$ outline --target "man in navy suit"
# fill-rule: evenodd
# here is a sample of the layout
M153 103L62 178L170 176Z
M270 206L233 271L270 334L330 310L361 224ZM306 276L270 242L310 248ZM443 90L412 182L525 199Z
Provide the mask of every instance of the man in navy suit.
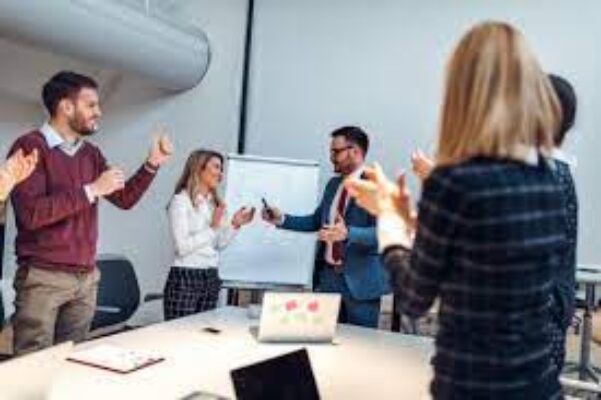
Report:
M375 218L356 205L349 196L341 183L346 176L361 176L365 158L369 145L368 135L361 129L353 126L345 126L331 132L330 157L336 176L330 179L326 186L320 203L312 214L301 216L295 216L281 213L276 207L263 208L262 218L282 229L303 232L316 232L319 240L315 263L314 285L318 291L340 293L342 297L342 305L339 321L369 327L377 327L380 307L380 297L389 291L387 276L379 261Z

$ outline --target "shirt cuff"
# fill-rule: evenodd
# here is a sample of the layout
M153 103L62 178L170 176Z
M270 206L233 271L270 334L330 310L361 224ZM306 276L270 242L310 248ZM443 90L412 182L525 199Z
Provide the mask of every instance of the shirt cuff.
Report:
M378 217L377 224L377 231L379 250L382 253L387 247L394 246L400 246L409 249L412 247L412 240L408 233L407 225L401 216L394 212L390 211L391 212L385 212Z
M144 169L151 174L153 174L153 175L157 173L159 169L159 168L157 165L156 167L151 164L149 163L151 162L146 161L144 164Z
M90 184L86 184L83 188L85 192L87 198L89 202L89 203L93 204L96 200L97 196L94 194Z
M226 228L226 232L225 233L227 238L227 242L231 241L238 234L241 229L242 226L241 226L237 228L231 224Z

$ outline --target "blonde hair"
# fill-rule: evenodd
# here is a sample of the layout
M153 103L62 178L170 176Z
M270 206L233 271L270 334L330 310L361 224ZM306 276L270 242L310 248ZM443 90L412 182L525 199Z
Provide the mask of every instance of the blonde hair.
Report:
M453 53L448 64L444 99L442 107L436 160L437 164L453 164L475 156L488 156L498 158L524 159L524 154L518 154L520 149L535 148L545 152L550 151L553 146L553 135L559 127L561 119L561 107L552 86L527 45L523 35L509 24L496 22L485 22L475 26L462 38Z
M223 155L213 150L199 149L191 152L187 160L182 173L175 187L174 194L179 194L182 190L186 190L192 202L194 203L197 196L198 196L200 183L199 173L205 169L208 163L213 158L220 159L222 166L224 161ZM215 205L220 205L222 201L216 190L211 193Z

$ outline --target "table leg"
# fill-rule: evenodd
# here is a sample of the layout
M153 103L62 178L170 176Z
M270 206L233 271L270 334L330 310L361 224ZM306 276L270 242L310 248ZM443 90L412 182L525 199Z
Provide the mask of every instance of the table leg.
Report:
M591 283L587 283L585 287L586 292L585 301L585 309L583 317L583 325L581 341L580 361L579 370L579 380L591 380L598 382L599 380L592 367L590 361L591 342L592 334L592 315L594 307L595 285Z

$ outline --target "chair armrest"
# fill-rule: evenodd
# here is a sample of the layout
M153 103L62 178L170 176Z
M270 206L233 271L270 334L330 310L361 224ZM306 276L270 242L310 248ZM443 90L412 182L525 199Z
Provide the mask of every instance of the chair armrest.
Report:
M98 311L113 314L118 314L121 312L121 308L113 306L105 306L99 305L96 307L96 311Z
M154 301L158 300L162 300L164 297L163 293L149 293L144 296L143 301L145 303Z

